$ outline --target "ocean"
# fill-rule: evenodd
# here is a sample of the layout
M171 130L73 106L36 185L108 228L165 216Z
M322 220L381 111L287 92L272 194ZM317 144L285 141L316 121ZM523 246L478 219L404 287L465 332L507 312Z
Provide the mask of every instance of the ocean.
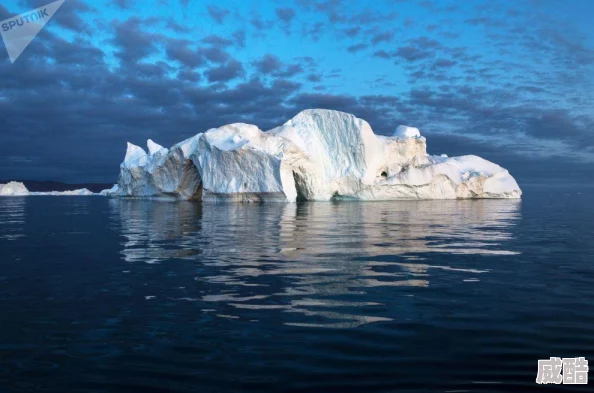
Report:
M594 210L592 206L594 188L536 186L523 187L523 200L488 200L239 204L216 204L85 197L0 197L0 392L471 392L554 391L573 386L536 384L538 359L583 357L594 360ZM577 385L570 390L587 392L588 387Z

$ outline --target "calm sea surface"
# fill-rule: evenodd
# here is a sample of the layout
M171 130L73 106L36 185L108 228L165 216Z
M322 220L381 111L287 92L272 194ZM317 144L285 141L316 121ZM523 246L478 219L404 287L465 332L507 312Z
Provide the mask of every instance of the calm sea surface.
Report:
M557 391L571 386L536 385L537 359L586 356L594 364L594 188L524 187L524 200L357 202L247 205L123 200L94 197L0 198L0 392L408 392L464 392ZM594 382L593 370L590 386L574 386L570 391L587 392Z

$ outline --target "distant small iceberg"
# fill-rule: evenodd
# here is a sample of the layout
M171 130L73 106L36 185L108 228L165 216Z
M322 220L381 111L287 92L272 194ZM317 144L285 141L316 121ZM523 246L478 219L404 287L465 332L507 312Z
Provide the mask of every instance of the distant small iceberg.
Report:
M100 195L92 192L86 188L74 190L62 191L38 192L33 192L29 191L23 183L19 182L12 181L6 184L0 184L0 196L85 196Z
M0 196L21 196L30 195L30 193L23 183L12 181L6 184L0 184Z

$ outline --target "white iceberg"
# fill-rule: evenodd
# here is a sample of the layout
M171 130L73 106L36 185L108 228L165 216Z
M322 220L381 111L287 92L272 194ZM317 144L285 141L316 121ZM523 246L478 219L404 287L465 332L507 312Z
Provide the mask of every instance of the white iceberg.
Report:
M62 191L37 192L30 192L29 195L36 196L87 196L98 195L85 188L82 189Z
M103 191L102 195L134 197L169 197L210 201L223 199L238 201L280 201L348 199L363 200L484 198L520 198L522 193L514 178L502 167L476 156L449 157L427 155L426 141L417 128L398 125L392 137L375 135L367 122L350 114L337 111L314 109L303 111L280 127L265 132L253 125L238 123L208 130L167 149L150 140L147 144L149 153L137 146L128 143L126 156L120 167L120 174L117 187Z
M110 189L106 189L99 192L99 195L104 196L115 196L119 194L119 186L120 185L116 184Z
M15 182L13 181L6 184L0 184L0 196L85 196L98 195L85 188L81 189L66 191L35 192L30 192L22 182Z
M30 194L28 190L23 183L12 181L6 184L0 184L0 196L24 196Z

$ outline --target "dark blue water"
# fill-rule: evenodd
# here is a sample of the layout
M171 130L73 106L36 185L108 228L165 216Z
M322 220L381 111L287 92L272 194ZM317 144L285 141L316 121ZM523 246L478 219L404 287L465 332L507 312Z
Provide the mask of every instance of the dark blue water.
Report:
M553 356L594 358L594 188L568 189L560 187L528 187L522 201L505 200L279 204L253 205L223 204L216 205L79 197L0 198L0 392L408 392L556 391L567 386L536 385L537 360ZM575 386L574 391L589 391L587 386Z

